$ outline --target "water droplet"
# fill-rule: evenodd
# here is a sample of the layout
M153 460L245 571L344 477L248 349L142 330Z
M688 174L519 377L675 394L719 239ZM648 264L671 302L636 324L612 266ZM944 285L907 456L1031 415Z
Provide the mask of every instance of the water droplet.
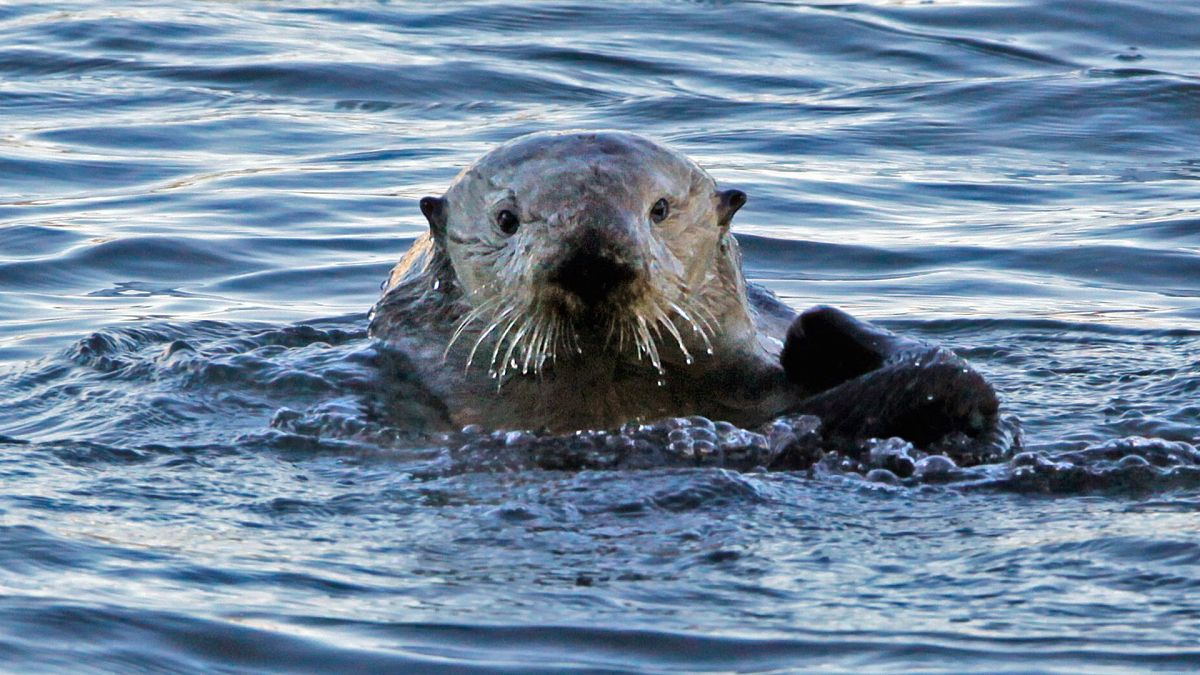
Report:
M706 350L706 353L711 356L712 355L714 354L714 351L712 347L708 347Z
M432 284L432 288L437 291L440 287L440 280L435 279Z
M658 387L665 387L666 383L665 379L658 379L656 383Z
M690 355L685 356L685 361L686 365L693 365L694 363L694 358Z

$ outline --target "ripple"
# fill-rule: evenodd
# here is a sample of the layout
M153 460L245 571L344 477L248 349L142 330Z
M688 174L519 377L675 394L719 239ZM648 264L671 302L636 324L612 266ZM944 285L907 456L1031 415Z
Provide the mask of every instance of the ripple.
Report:
M100 70L121 69L134 63L123 59L108 57L87 57L28 47L11 48L0 50L0 72L16 78L69 74L80 74Z
M329 3L319 6L8 2L0 13L0 486L0 560L7 598L0 612L0 660L12 670L329 671L693 671L1186 670L1198 660L1197 550L1190 538L1200 496L1200 330L1195 69L1200 11L1182 2L898 3L848 3ZM995 384L1013 421L988 457L885 438L837 444L800 418L755 430L700 419L652 420L623 430L560 436L522 430L445 432L446 413L400 359L368 341L365 315L387 270L425 226L416 205L492 145L527 131L616 126L664 139L752 198L734 222L750 274L798 307L824 302L956 349Z
M282 65L243 65L216 67L173 66L157 68L149 71L157 77L176 82L190 82L245 89L279 95L342 99L363 99L409 101L416 95L463 101L500 100L515 102L534 100L584 101L604 98L604 92L554 78L540 77L521 72L497 73L495 69L484 70L469 62L429 65L412 65L402 70L369 63L328 65L323 63L301 63ZM468 92L454 84L463 76L481 84Z
M48 194L47 188L54 187L56 192L76 190L82 184L89 184L92 189L103 189L142 183L151 183L182 175L188 171L188 167L176 163L120 161L92 158L71 158L37 159L26 156L4 156L8 153L0 153L0 174L13 177L13 181L5 180L9 190L25 186L36 194ZM13 192L0 194L0 198L12 198Z

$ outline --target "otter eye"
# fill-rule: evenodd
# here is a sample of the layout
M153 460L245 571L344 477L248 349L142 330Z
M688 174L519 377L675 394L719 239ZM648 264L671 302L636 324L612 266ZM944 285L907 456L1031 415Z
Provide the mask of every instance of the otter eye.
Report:
M520 224L518 216L508 209L500 211L497 215L496 220L497 225L502 232L507 235L511 235L516 232Z
M660 198L652 207L649 214L651 219L655 224L660 223L668 217L670 208L669 204L665 198Z

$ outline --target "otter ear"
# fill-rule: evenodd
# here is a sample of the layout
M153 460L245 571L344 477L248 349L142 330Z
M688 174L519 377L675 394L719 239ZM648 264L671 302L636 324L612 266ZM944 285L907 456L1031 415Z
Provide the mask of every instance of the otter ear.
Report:
M426 196L420 200L419 204L421 211L429 223L431 232L435 239L441 241L444 237L447 222L446 211L446 200L440 197Z
M746 202L748 198L745 192L735 189L731 189L717 192L717 207L718 223L722 229L728 229L734 215Z

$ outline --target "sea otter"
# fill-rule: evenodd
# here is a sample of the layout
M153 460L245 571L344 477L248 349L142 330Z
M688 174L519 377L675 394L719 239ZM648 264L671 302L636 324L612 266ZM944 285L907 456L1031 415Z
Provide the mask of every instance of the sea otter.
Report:
M898 435L923 443L956 432L978 436L995 422L998 406L994 391L979 374L947 350L894 335L827 306L798 315L766 289L746 282L730 221L748 199L740 189L719 189L709 174L685 156L644 137L621 131L532 133L499 146L462 171L443 196L419 201L429 227L393 270L371 315L370 335L406 357L424 388L441 403L445 424L560 431L611 428L630 421L696 414L748 427L796 411L817 414L831 433L860 437Z

